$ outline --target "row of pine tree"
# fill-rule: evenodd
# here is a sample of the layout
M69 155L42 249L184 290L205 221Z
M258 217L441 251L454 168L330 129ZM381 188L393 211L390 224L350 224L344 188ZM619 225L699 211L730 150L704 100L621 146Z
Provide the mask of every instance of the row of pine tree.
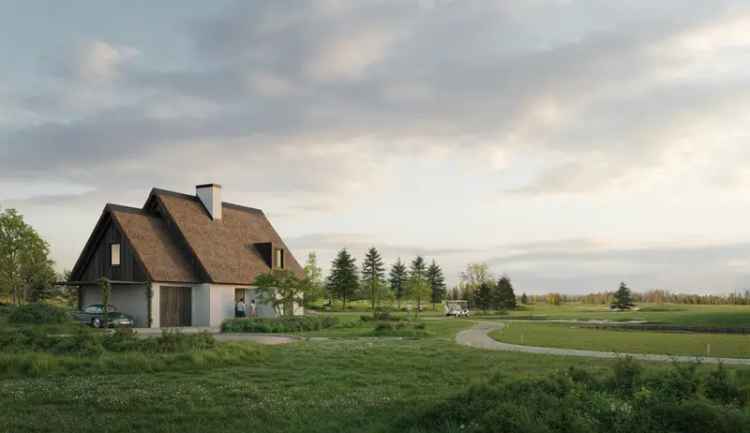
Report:
M446 295L446 286L442 270L434 260L428 265L422 256L416 256L408 265L399 258L386 275L386 267L378 250L374 247L369 249L362 262L361 267L357 266L355 258L345 248L339 251L332 263L331 270L323 286L330 305L335 300L341 301L345 310L348 302L357 299L369 299L373 311L379 307L384 300L395 299L400 310L402 300L409 299L416 301L416 309L421 310L426 303L432 303L433 307L444 300ZM311 272L310 258L306 267L307 274ZM314 254L310 257L314 262Z

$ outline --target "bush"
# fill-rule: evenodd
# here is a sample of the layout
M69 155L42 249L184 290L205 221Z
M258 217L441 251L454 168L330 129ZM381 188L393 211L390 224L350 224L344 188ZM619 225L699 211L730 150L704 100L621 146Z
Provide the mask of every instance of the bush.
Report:
M285 333L311 331L329 328L338 325L338 318L330 316L293 316L291 317L265 318L250 318L232 319L225 321L222 325L222 332L241 332L264 333Z
M8 316L8 322L16 324L58 324L67 322L72 319L64 309L47 304L39 303L27 304L15 307L12 307Z
M619 358L615 363L613 369L613 375L611 380L611 384L614 391L618 392L625 395L631 395L639 388L642 374L642 368L638 362L631 357Z
M50 335L43 329L36 327L25 327L14 331L0 333L0 345L6 353L44 352L56 355L97 356L107 352L173 353L188 352L211 349L216 346L215 339L209 333L192 334L164 331L160 337L154 338L143 338L137 337L134 331L128 328L121 328L111 334L102 334L81 326L70 335Z
M746 404L748 400L748 395L736 382L733 376L724 368L722 364L718 364L717 369L709 373L704 382L704 392L707 398L725 404L734 404L742 406Z
M480 433L488 432L541 433L571 432L602 433L750 433L750 410L708 399L693 384L701 381L701 376L696 374L695 366L674 366L663 374L663 370L658 370L659 376L669 377L663 382L640 381L642 370L633 360L623 359L616 364L610 377L601 381L578 369L572 369L541 378L520 378L508 376L495 376L486 383L474 385L443 402L423 410L415 416L410 413L400 421L399 431L412 431ZM663 385L676 383L680 398L665 399L652 385ZM712 380L719 381L721 389L737 387L734 376L714 373L715 379L706 378L706 385ZM636 392L624 395L623 390L630 390L638 383L642 383Z
M387 322L391 321L395 322L400 321L408 321L410 318L403 316L396 316L387 311L377 311L372 315L361 315L360 320L364 322L378 321L381 322Z
M377 322L373 330L373 336L387 336L410 337L415 337L413 338L422 337L428 335L425 329L425 324L422 322L412 322L398 321L394 322L383 321Z

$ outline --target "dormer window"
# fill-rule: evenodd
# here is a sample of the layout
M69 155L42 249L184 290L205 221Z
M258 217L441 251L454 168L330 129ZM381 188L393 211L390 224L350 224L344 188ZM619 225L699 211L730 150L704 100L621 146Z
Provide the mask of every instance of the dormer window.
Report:
M276 249L275 252L275 267L279 269L284 269L284 250L282 249Z
M111 266L119 266L121 261L120 254L120 244L118 243L115 243L111 244Z

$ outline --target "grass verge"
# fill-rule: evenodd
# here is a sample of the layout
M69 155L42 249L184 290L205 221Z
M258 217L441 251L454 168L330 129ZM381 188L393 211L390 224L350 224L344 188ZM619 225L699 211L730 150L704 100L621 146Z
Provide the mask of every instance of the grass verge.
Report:
M630 353L643 353L676 355L750 358L750 336L743 335L685 333L599 329L588 328L569 324L552 324L513 322L501 330L491 332L489 336L498 341L514 344L534 346Z

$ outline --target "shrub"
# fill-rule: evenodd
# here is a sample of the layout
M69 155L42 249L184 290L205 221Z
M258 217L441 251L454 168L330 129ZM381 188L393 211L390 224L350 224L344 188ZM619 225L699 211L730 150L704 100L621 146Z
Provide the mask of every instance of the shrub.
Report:
M682 365L675 363L666 373L653 377L648 381L647 386L654 391L656 397L664 401L668 400L677 401L687 400L695 396L698 392L701 382L701 378L697 373L698 363L693 363L686 365Z
M702 398L692 387L681 385L679 389L690 389L693 393L680 400L663 398L654 394L645 402L638 400L651 393L646 383L637 392L627 395L622 394L623 385L628 389L640 381L641 369L630 360L620 360L614 367L612 375L605 381L598 381L577 368L540 378L520 378L508 376L495 376L485 383L474 385L442 402L420 411L416 417L410 413L401 420L398 431L413 431L480 433L488 432L541 433L573 432L600 433L750 433L750 411L731 405L721 404ZM695 370L692 366L682 367L674 366L665 375L691 384L695 376L700 383L700 376L692 375ZM720 378L722 383L736 384L733 375Z
M614 364L613 373L611 384L615 391L625 395L631 395L637 390L640 385L642 373L642 368L636 360L629 356L623 358L619 358Z
M704 394L710 399L725 404L734 404L743 405L747 402L748 397L745 391L744 392L729 373L720 362L716 370L709 373L704 381Z
M428 335L425 329L425 324L422 322L415 322L417 323L401 321L394 322L381 321L382 322L377 322L373 330L372 334L376 336L387 336L410 337L422 337Z
M222 332L245 332L268 333L287 333L296 332L313 331L332 327L338 325L338 318L331 316L295 316L291 317L265 318L252 318L232 319L225 321L222 325Z
M47 304L39 303L25 304L11 309L8 318L8 322L16 324L56 324L68 322L71 318L64 309Z
M109 335L104 335L84 327L79 328L70 335L50 335L43 329L36 327L25 327L14 331L0 333L0 345L4 352L12 353L33 352L45 352L56 355L70 355L95 357L107 352L174 353L213 349L216 345L215 339L209 333L191 334L184 334L166 331L158 338L141 338L136 336L135 332L127 328L122 328Z
M85 356L96 356L100 355L104 352L104 348L102 344L102 338L86 330L82 329L70 336L56 337L47 337L53 342L50 351L56 354L75 354Z
M188 352L211 349L216 346L216 342L213 336L207 332L203 332L195 334L185 334L178 331L163 330L161 337L154 339L155 344L153 350L160 353L167 353Z

